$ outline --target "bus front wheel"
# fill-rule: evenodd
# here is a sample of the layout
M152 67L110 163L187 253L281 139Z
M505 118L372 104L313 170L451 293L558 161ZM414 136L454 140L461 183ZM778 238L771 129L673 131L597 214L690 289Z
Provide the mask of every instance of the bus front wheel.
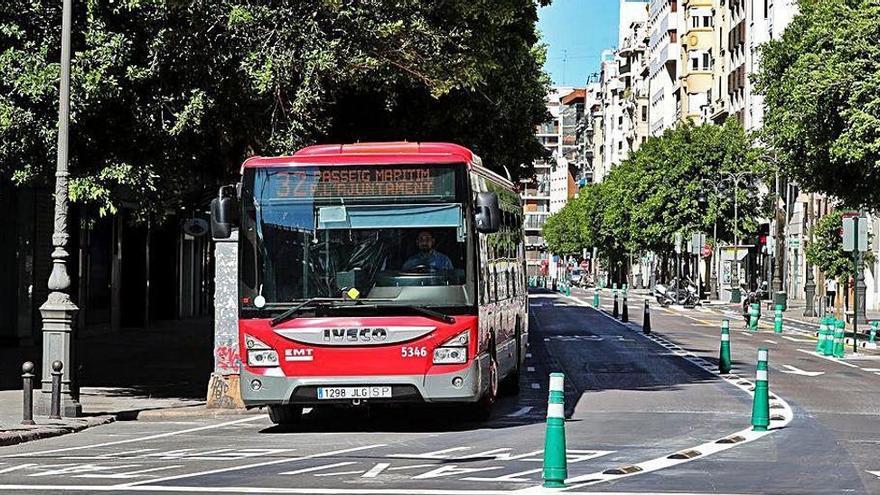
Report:
M300 422L302 415L302 406L284 405L271 405L267 407L270 420L275 424L280 425L290 425L297 424Z
M497 399L499 388L499 372L494 351L490 356L490 361L488 370L489 376L489 386L480 399L467 407L468 416L471 420L482 422L488 420L491 414L491 410Z

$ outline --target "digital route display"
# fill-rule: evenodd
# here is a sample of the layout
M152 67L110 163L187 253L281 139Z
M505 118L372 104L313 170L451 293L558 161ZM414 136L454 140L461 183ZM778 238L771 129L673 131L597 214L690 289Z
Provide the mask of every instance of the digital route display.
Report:
M416 166L398 167L347 167L333 166L322 167L298 168L274 172L274 177L270 177L272 197L278 198L387 197L446 197L454 195L454 172L452 168L435 166L425 167Z

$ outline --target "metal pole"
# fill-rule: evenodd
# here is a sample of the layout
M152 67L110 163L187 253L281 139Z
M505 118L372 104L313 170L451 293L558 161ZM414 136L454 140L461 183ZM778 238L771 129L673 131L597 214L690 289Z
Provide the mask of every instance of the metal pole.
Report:
M52 385L51 380L51 366L54 361L67 362L69 371L77 369L73 358L72 337L75 316L78 309L72 302L68 293L71 283L66 264L69 255L66 249L68 238L68 151L70 83L71 35L72 0L63 0L62 21L62 36L60 78L56 176L53 245L53 267L48 283L49 295L46 302L40 309L43 321L42 387L38 407L40 411L48 411L50 405ZM61 413L65 416L78 416L81 412L81 407L73 390L71 372L61 383Z
M23 419L21 424L26 425L34 425L33 414L33 381L34 377L33 372L35 368L34 364L29 361L24 363L22 367L23 393Z
M55 361L52 363L51 382L52 386L51 397L51 401L49 419L61 419L61 383L63 372L62 373L63 363L60 361Z
M816 316L814 301L816 290L816 286L813 274L813 267L806 256L807 245L812 243L812 231L814 212L814 197L811 192L809 199L809 203L806 211L807 217L808 235L805 236L804 250L806 263L806 271L805 275L806 279L805 286L805 294L806 302L803 316Z

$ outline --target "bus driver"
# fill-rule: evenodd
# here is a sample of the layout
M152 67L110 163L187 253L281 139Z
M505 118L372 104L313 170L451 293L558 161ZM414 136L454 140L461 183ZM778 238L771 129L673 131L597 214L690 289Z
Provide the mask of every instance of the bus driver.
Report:
M454 268L450 259L444 254L434 250L435 242L433 235L428 231L420 231L416 239L416 242L419 252L408 259L402 266L402 271L424 270L428 271L451 270Z

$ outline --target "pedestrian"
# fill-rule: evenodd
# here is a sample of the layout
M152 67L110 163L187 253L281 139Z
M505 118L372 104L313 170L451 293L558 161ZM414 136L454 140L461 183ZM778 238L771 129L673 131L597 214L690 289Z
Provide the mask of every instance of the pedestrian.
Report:
M828 277L825 282L826 306L830 308L834 306L835 298L838 284L835 278L832 277Z

